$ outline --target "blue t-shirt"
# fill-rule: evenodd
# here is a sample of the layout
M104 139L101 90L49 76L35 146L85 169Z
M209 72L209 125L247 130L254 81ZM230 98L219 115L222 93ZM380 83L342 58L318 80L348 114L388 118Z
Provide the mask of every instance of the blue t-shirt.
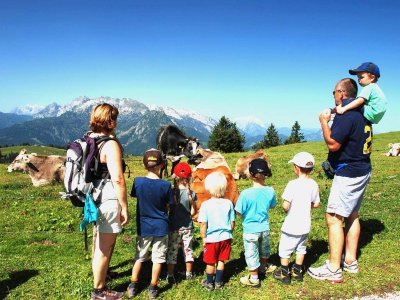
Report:
M206 243L213 243L233 238L232 237L232 229L231 224L235 219L234 207L231 201L227 199L219 198L212 198L202 203L199 213L198 222L207 223L206 239Z
M329 152L328 157L329 162L336 170L336 175L351 178L363 176L372 171L370 158L372 142L372 126L363 116L359 110L350 110L344 114L335 116L331 129L331 138L341 144L341 148L335 152ZM343 99L343 104L350 103L353 99Z
M242 215L242 224L244 233L256 233L265 231L270 230L268 216L268 210L276 206L276 193L272 187L267 186L260 188L249 188L242 191L236 203L235 210Z
M138 177L134 179L131 196L137 198L137 210L136 214L137 232L138 235L143 237L150 236L163 236L167 235L169 231L168 220L168 214L167 205L173 205L173 196L171 184L167 181L160 179L153 179L145 177Z

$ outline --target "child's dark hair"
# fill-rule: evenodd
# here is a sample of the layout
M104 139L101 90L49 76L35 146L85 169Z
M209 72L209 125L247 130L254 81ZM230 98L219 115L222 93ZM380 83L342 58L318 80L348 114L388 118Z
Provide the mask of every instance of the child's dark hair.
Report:
M250 173L251 178L259 180L264 180L268 177L270 176L265 176L264 174L260 173L258 173L254 174Z
M302 173L306 174L310 174L313 170L313 168L306 168L300 167L296 165L300 170Z

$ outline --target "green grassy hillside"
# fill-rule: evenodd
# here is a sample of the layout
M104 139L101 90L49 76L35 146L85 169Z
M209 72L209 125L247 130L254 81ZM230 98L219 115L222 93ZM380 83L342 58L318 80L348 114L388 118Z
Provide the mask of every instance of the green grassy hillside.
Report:
M32 145L34 146L13 146L0 148L2 155L6 155L10 153L19 153L22 149L26 149L28 153L36 153L39 155L65 155L66 151L63 149L45 146L38 146Z
M61 185L34 188L26 174L7 173L6 165L0 165L0 299L89 299L92 282L90 262L83 250L83 236L79 231L81 209L75 208L68 202L60 199L58 193L62 189ZM201 288L199 283L204 271L198 228L195 233L195 270L199 277L192 282L180 281L176 288L168 289L165 280L159 282L162 289L160 299L206 299L331 299L346 298L392 290L400 290L399 229L400 157L385 157L388 142L400 142L400 132L375 135L373 142L373 175L360 211L362 229L359 254L360 274L344 274L345 281L339 285L316 281L306 275L303 283L293 283L289 286L284 286L269 276L263 280L261 288L256 290L242 287L238 279L247 273L243 252L241 220L237 220L230 262L226 264L225 279L227 283L225 289L210 293ZM324 218L324 212L329 192L331 181L325 178L320 167L327 154L327 149L323 141L281 146L266 150L272 165L273 176L266 181L277 191L279 206L270 211L272 263L279 264L277 252L280 230L284 215L280 205L280 196L287 182L295 177L292 166L287 163L296 152L303 151L311 152L316 158L316 168L312 175L320 187L322 207L313 211L313 228L310 234L306 259L306 266L322 264L328 256L327 230ZM110 287L117 290L125 290L130 280L132 258L135 254L135 199L128 197L131 220L119 236L111 264L112 270L118 272L117 278L109 282ZM127 178L128 194L132 185L132 177L144 175L140 157L128 156L127 161L131 171L131 178ZM151 264L145 264L142 271L143 292L135 298L148 299L146 288L149 282ZM246 153L225 154L226 158L233 171L237 159ZM250 180L241 180L237 182L240 191L252 185ZM181 272L184 266L181 260L177 268ZM31 151L42 153L37 149L27 148Z

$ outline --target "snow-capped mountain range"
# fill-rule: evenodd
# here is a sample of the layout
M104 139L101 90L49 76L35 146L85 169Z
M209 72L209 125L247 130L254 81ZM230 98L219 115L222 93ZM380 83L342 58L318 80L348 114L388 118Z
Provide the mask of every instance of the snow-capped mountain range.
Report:
M35 105L29 105L13 109L14 114L0 113L0 145L25 143L63 145L80 136L84 130L88 129L88 120L92 107L97 104L107 102L117 107L120 113L118 129L118 136L125 148L126 153L141 154L147 149L155 146L156 135L161 125L174 124L183 129L188 136L196 136L206 147L207 140L217 121L210 117L202 115L192 111L163 106L147 105L136 100L128 98L119 98L103 97L91 98L83 96L75 99L65 105L55 103L42 107ZM253 144L261 140L266 133L268 124L253 116L245 116L232 120L246 137L245 149L250 149ZM318 140L321 136L317 130L302 130L306 140ZM276 128L282 140L290 134L290 128ZM16 116L15 120L12 124L12 115ZM25 118L17 117L24 114ZM2 123L2 118L8 121Z
M17 108L13 111L17 114L23 114L30 115L34 118L58 117L67 112L72 112L81 113L90 111L92 107L100 103L109 103L117 107L121 116L128 115L134 113L144 114L150 111L157 111L165 113L168 116L177 120L183 120L189 118L196 120L205 126L210 133L216 122L214 119L191 111L179 109L175 109L171 107L165 107L154 105L146 105L138 101L128 98L117 98L105 97L91 98L83 96L84 97L78 97L68 104L62 106L56 103L53 103L47 106L43 107L35 105L29 105Z

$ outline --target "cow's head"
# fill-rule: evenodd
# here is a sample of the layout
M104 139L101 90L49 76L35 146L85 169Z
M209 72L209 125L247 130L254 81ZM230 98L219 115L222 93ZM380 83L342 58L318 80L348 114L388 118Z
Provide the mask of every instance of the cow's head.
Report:
M191 158L197 155L198 149L199 145L200 147L199 139L190 137L186 139L187 143L185 148L183 150L183 154L190 159Z
M11 164L7 167L8 172L18 171L25 172L27 171L30 163L30 156L35 155L37 154L33 153L29 154L25 153L28 151L26 149L22 149L18 155Z

